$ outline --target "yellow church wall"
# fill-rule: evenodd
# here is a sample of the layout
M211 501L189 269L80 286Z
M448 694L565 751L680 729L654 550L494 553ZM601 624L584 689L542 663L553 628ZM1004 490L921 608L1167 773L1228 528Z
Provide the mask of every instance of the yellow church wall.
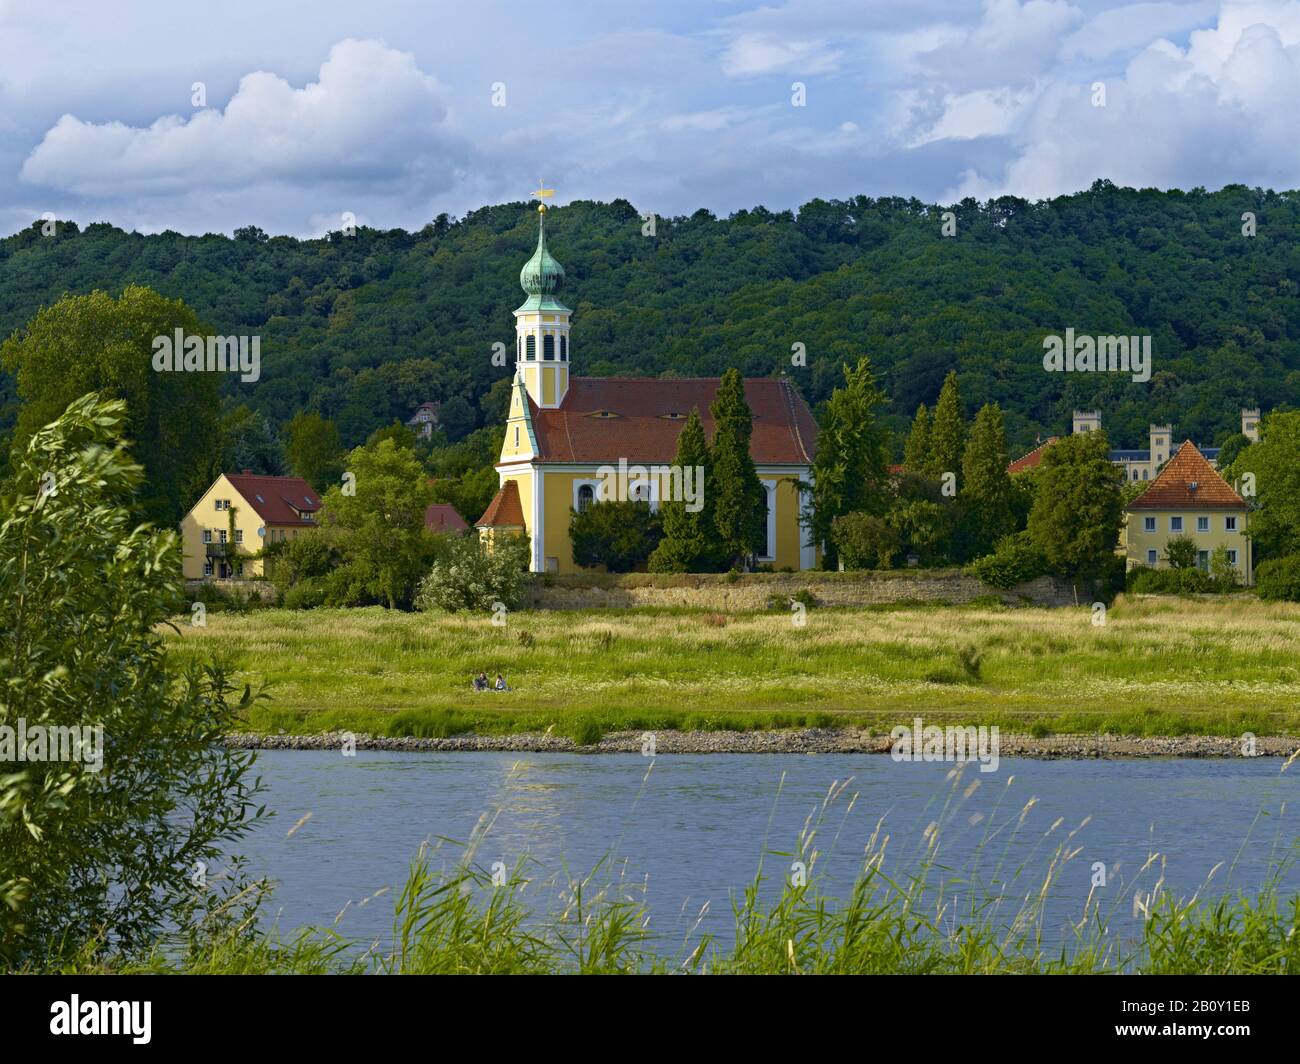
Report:
M574 573L586 571L573 561L569 525L575 497L575 484L582 482L599 482L598 465L585 470L544 471L543 519L544 523L543 552L543 566L547 559L555 559L555 572ZM761 480L777 481L776 498L776 554L774 560L762 562L777 568L799 569L803 532L798 521L800 502L796 476L759 475ZM665 499L668 494L667 477L658 478L658 499ZM615 478L619 491L625 495L628 487L622 478ZM531 496L525 504L525 513L531 518ZM521 501L524 497L524 484L520 483Z

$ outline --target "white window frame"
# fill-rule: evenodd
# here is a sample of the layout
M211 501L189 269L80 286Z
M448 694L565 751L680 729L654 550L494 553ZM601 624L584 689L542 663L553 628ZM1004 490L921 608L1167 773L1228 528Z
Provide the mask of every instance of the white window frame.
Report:
M579 491L582 486L591 486L593 494L593 505L598 504L602 501L600 497L600 488L601 482L600 478L590 479L574 479L572 486L572 507L574 511L579 511Z
M767 496L767 511L765 552L756 556L756 560L762 562L775 562L777 548L776 535L776 518L777 488L779 481L775 479L761 479L761 483Z
M212 533L211 529L202 529L202 541L205 545L213 543Z
M1183 533L1183 520L1182 516L1170 516L1170 531L1176 533Z
M1238 563L1238 552L1236 549L1228 548L1226 552L1229 563L1235 567Z
M1158 550L1150 547L1147 551L1147 564L1154 566L1158 564Z
M1144 525L1142 530L1147 533L1153 533L1157 531L1157 519L1151 515L1143 518Z
M1210 533L1210 518L1207 516L1196 516L1196 533Z
M1237 517L1234 515L1225 516L1225 531L1232 532L1238 531L1237 524Z

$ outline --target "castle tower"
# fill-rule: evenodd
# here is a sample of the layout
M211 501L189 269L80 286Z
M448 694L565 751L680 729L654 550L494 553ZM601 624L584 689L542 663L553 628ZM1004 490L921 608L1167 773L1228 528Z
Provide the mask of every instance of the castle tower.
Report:
M1101 416L1100 411L1086 411L1074 410L1073 415L1073 433L1077 434L1082 432L1099 431L1101 427Z
M1151 424L1149 430L1151 471L1153 478L1156 470L1170 457L1172 452L1172 425L1157 425Z
M1259 442L1259 429L1260 409L1257 407L1252 409L1242 408L1241 413L1241 433L1253 443Z
M545 199L555 193L543 186L534 194L543 200L539 205L539 232L537 248L520 272L520 282L527 298L515 311L517 347L516 375L522 377L529 396L539 408L552 409L562 404L568 389L570 364L569 359L569 322L571 311L554 297L564 278L564 269L547 250L544 229L546 208Z

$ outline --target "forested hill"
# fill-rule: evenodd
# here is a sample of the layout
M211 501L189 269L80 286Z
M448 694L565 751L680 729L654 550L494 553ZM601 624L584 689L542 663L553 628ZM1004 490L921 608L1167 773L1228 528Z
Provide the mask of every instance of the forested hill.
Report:
M706 212L656 222L653 237L629 202L575 202L547 214L548 246L568 272L560 297L573 309L572 360L578 375L715 375L731 365L757 377L787 371L814 405L828 397L844 362L868 353L892 402L886 416L900 437L919 403L933 403L947 369L957 367L968 414L990 399L1004 407L1014 451L1026 449L1036 434L1068 431L1071 406L1099 407L1114 445L1144 445L1149 422L1173 422L1176 434L1212 444L1236 429L1242 405L1300 405L1300 196L1231 186L1215 193L1136 191L1098 182L1089 191L1036 204L1009 198L955 205L956 236L941 236L942 207L901 199L814 200L796 212L742 211L722 220ZM214 331L262 336L262 377L256 384L226 383L232 397L281 424L305 407L334 418L347 445L432 398L445 402L454 435L494 417L513 362L513 309L522 300L518 272L536 244L537 214L527 203L479 209L458 222L442 216L418 232L361 230L308 241L245 229L233 236L139 235L100 223L43 237L39 225L0 241L0 337L62 295L140 283L188 302ZM1049 374L1042 369L1042 337L1069 327L1081 334L1152 334L1155 364L1148 384L1123 375ZM3 378L3 429L15 418L13 380ZM499 340L510 354L506 367L492 365L492 345ZM791 366L792 344L806 345L807 368ZM1243 212L1254 212L1258 235L1243 237Z

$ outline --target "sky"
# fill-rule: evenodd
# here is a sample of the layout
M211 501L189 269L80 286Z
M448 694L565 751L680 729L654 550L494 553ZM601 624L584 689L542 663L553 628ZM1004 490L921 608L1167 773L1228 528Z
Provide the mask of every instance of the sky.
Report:
M1300 186L1300 0L1186 0L1116 4L1097 0L560 0L544 3L416 0L0 0L0 234L12 233L48 213L85 224L102 220L135 231L228 232L243 224L299 236L319 235L354 218L359 224L417 229L436 216L527 197L541 180L558 191L554 201L622 198L659 215L793 208L816 197L901 195L939 203L1009 194L1036 199L1084 189L1099 177L1137 187Z

